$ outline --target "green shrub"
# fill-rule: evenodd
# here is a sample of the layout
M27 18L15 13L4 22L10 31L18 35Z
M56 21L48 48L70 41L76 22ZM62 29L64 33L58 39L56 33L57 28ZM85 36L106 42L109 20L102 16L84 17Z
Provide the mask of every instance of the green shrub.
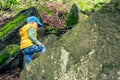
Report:
M75 2L80 10L90 12L94 10L95 11L99 9L105 4L111 1L112 0L76 0ZM102 4L101 5L101 3L102 3Z
M9 9L13 6L18 4L18 1L16 0L7 0L3 2L1 2L2 4L2 8L5 10Z
M68 15L65 25L66 23L67 26L74 25L78 24L79 20L79 19L78 6L77 8L76 4L73 4L69 14Z
M45 29L45 33L48 34L57 34L57 29L54 27L46 27Z
M19 16L15 19L12 21L8 23L4 26L1 28L0 29L0 38L1 38L5 35L11 30L20 24L26 17L25 15L21 15Z

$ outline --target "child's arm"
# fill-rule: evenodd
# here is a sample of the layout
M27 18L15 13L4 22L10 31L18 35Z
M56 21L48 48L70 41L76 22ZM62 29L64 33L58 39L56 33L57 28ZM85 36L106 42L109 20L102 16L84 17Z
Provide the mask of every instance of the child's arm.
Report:
M32 42L39 45L42 45L41 41L40 43L39 41L35 36L36 31L35 31L32 27L28 29L28 35Z

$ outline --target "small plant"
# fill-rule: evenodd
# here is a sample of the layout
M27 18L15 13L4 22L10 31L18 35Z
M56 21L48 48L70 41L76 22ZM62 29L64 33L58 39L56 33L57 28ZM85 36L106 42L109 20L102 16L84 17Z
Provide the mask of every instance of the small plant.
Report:
M74 25L78 24L79 20L79 19L78 6L77 8L76 4L73 4L69 14L68 15L65 25L66 23L67 26Z
M1 38L5 35L11 30L14 28L23 21L26 17L27 16L21 15L19 16L15 19L7 24L1 28L0 29L0 38Z
M41 13L40 13L43 19L43 22L45 27L49 26L59 28L61 28L65 22L66 18L66 16L64 16L65 10L65 9L61 7L64 6L53 1L49 1L46 5L47 6L42 6L40 9Z
M57 28L53 27L46 27L45 30L45 34L57 34Z

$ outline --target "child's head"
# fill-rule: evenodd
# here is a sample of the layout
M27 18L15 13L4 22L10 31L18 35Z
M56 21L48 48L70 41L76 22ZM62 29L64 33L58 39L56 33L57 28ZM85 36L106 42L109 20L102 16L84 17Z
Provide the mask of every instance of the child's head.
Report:
M38 24L35 22L27 22L30 24L34 25L34 28L38 28Z
M42 27L43 25L43 23L42 25L40 21L37 17L33 16L31 16L27 18L27 23L29 23L33 24L37 26L38 24L38 27Z

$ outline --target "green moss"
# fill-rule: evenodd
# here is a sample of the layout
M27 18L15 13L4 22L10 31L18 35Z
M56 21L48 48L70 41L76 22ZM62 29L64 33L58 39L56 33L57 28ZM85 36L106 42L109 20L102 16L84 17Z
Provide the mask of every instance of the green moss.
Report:
M8 59L9 55L10 54L6 51L4 51L0 57L0 65L4 64L7 59Z
M107 68L112 69L117 66L113 63L104 63L102 67L103 69Z
M10 44L12 45L8 45L5 49L1 54L0 57L0 65L4 64L6 60L10 57L15 55L17 52L18 50L19 52L19 46L14 44Z
M0 29L0 38L1 38L5 35L11 30L21 23L26 17L25 15L21 15L19 16L15 19L7 24L1 28Z
M19 49L19 46L14 44L13 44L11 45L10 45L6 47L6 51L10 53L9 54L10 56L14 56Z
M54 27L49 27L45 28L46 35L47 34L57 34L57 29Z

